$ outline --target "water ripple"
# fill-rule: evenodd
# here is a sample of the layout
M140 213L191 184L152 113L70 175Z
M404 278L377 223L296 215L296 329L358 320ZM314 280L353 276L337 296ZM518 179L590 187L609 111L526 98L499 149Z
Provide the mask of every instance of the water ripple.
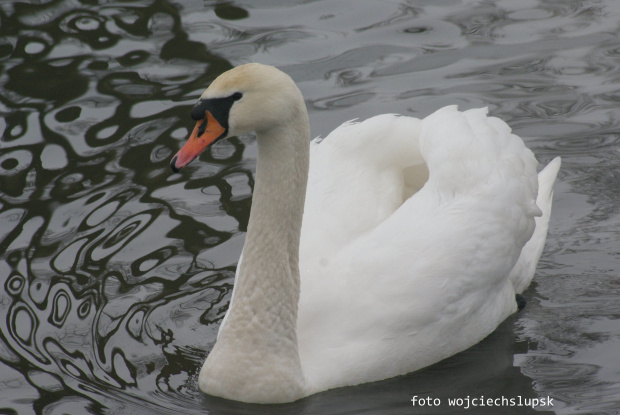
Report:
M505 393L555 397L558 412L611 412L619 405L616 357L618 352L617 221L620 210L617 114L620 55L616 4L610 0L573 2L500 0L496 2L452 0L409 0L361 4L354 0L284 2L265 0L228 3L201 0L113 2L59 0L42 2L0 2L0 351L3 406L16 413L134 413L398 413L410 410L410 394L420 391L437 394ZM389 111L425 116L442 105L488 106L492 114L507 120L543 161L560 154L564 159L547 246L523 313L476 348L422 373L384 383L333 391L281 408L233 404L202 396L195 380L229 304L236 263L248 221L257 149L253 137L235 138L210 149L180 174L170 174L168 163L192 127L189 112L197 96L218 74L234 65L250 61L276 64L294 77L307 99L313 131L325 134L343 121ZM516 326L520 340L515 346L511 327ZM501 385L511 385L510 391L481 385ZM360 392L373 398L359 401Z

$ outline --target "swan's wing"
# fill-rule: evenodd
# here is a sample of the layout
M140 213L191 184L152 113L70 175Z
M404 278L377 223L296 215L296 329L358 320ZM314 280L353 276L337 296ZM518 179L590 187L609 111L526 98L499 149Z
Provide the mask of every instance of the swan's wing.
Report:
M534 233L522 250L519 259L513 268L509 277L513 284L516 293L522 293L529 285L533 277L545 244L549 223L552 205L553 190L553 186L560 168L561 162L560 158L556 156L538 175L539 190L536 203L540 208L542 212L542 216L536 218L536 225Z
M485 109L460 112L454 107L445 107L422 121L419 147L429 170L429 178L424 187L370 231L351 241L312 276L302 276L299 324L300 354L308 377L319 382L332 382L334 387L350 379L382 379L418 369L472 346L493 331L501 321L516 310L515 291L508 277L526 243L534 232L535 218L542 213L536 204L538 182L535 157L503 121L487 116ZM385 362L377 356L391 356Z
M356 238L372 229L392 214L403 202L404 198L414 191L407 188L416 186L416 167L421 169L418 187L426 180L426 168L421 156L418 145L420 120L409 117L387 114L371 118L360 123L350 122L343 124L323 140L315 140L311 143L310 168L301 240L302 266L305 259L321 260L331 255Z

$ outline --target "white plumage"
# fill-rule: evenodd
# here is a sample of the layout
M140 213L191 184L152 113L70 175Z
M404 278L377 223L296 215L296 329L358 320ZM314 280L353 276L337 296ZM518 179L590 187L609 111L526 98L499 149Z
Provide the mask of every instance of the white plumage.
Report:
M557 158L541 176L539 201L546 214L534 221L542 213L535 202L539 186L534 156L502 120L486 116L484 108L459 113L456 107L445 107L423 120L392 115L381 115L357 124L345 124L320 143L311 145L309 182L300 247L301 291L298 325L299 349L303 369L309 383L317 390L391 377L421 368L470 347L492 332L508 315L516 311L515 296L529 285L544 244L549 217L551 188L560 164ZM541 229L531 238L535 225Z
M309 143L309 128L303 98L290 78L273 67L251 64L231 70L216 80L201 97L206 100L244 94L230 109L228 135L257 131L258 161L251 217L243 257L239 264L232 302L215 346L201 371L199 385L206 393L249 402L287 402L331 388L384 379L422 368L470 347L491 333L506 317L517 310L515 296L529 285L545 242L551 206L552 189L561 161L556 158L537 176L535 156L502 120L487 116L486 108L460 112L453 106L443 108L423 120L397 115L380 115L359 123L347 122L323 139Z

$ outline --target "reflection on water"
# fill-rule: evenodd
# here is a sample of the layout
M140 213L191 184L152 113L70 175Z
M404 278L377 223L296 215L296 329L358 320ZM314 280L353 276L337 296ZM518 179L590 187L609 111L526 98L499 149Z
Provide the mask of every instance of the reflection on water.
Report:
M605 412L620 407L618 303L620 296L617 280L619 177L617 118L620 48L617 36L620 6L612 0L572 2L506 0L487 2L465 0L372 2L334 1L170 1L98 2L86 0L0 2L0 366L0 412L7 413L310 413L411 413L412 395L448 398L469 396L554 397L556 412L577 413ZM202 396L195 379L226 310L249 213L256 148L251 138L232 139L215 147L179 175L169 172L168 162L188 133L190 107L207 84L222 71L250 60L278 65L293 76L306 96L314 134L325 134L344 120L388 111L423 116L444 105L484 106L513 125L543 162L558 154L564 157L548 245L533 286L526 293L530 305L478 346L424 371L384 382L327 392L280 408L236 404ZM437 412L429 407L416 409L423 413Z

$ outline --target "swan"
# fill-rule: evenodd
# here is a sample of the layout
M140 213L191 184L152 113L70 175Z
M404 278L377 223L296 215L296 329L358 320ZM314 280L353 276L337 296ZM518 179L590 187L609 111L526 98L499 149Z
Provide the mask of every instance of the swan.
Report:
M545 242L552 202L552 187L561 163L557 157L538 174L535 156L501 119L487 116L486 108L461 112L454 106L445 107L423 119L387 114L359 122L347 122L323 139L310 140L308 115L302 94L289 76L274 67L255 63L238 66L218 76L204 92L190 114L196 123L185 146L171 159L171 168L177 173L209 145L235 135L255 132L258 150L255 184L246 240L238 266L231 302L215 343L199 374L199 387L204 393L232 400L256 403L286 403L328 389L380 380L415 371L471 347L491 333L508 316L517 311L516 296L529 286Z

